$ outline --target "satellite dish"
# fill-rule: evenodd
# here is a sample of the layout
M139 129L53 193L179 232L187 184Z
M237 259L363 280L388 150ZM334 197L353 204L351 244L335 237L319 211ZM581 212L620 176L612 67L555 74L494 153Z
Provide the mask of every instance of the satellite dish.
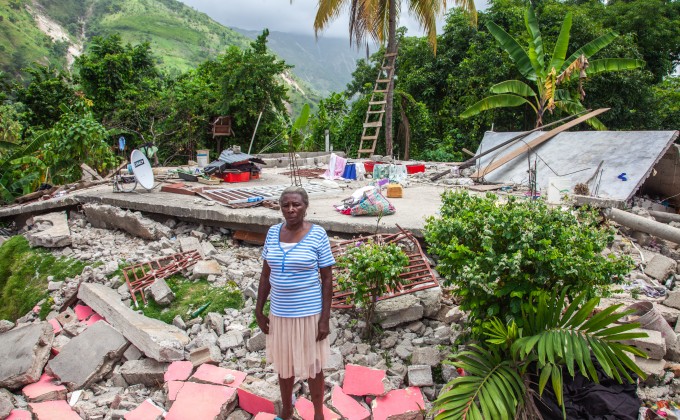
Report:
M139 150L136 149L132 151L130 161L131 161L132 171L138 183L147 190L153 189L154 183L154 175L150 164L146 156Z

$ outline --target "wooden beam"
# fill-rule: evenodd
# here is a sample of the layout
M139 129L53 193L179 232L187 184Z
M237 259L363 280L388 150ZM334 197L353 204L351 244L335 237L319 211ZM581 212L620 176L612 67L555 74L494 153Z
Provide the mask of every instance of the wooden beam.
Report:
M525 144L503 156L486 167L478 171L471 175L471 178L480 178L488 174L494 170L519 156L531 149L536 147L552 138L558 134L567 130L585 121L609 110L611 108L601 108L584 115L574 120L568 122L560 126L541 135L535 139Z

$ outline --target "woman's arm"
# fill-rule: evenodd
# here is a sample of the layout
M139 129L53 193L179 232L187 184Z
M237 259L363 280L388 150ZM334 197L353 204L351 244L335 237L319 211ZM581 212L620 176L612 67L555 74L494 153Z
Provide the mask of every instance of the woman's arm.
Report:
M319 320L318 328L317 341L321 341L327 337L330 331L329 325L331 305L333 290L333 285L332 266L320 268L322 295L322 309L321 316Z
M259 327L263 333L268 334L269 332L269 318L263 314L264 306L271 291L271 286L269 278L270 276L271 270L266 260L263 263L262 270L258 287L258 293L255 311L256 320Z

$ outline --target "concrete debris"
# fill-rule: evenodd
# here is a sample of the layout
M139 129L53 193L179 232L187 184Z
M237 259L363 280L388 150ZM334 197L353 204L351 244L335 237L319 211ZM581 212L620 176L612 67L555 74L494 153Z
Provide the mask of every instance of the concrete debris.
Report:
M10 330L15 326L14 322L7 320L0 320L0 334L4 333Z
M34 216L32 221L33 225L31 230L24 234L32 247L60 248L72 245L71 233L68 224L66 212L57 212L43 215Z
M421 347L414 350L412 356L411 362L415 365L427 365L433 367L437 366L441 363L441 359L440 352L437 348L433 347Z
M124 357L126 361L137 360L141 359L143 357L143 353L135 346L131 344L124 353L123 356Z
M649 358L658 360L663 358L666 353L666 341L660 332L651 330L634 329L630 332L642 332L647 333L648 337L621 341L622 343L630 345L639 349L646 353L649 357Z
M16 389L28 384L36 382L40 379L43 369L49 357L54 337L53 326L46 322L41 322L12 329L0 335L0 382L0 388Z
M247 341L246 346L247 349L252 352L257 352L265 349L266 343L266 335L260 331L256 333Z
M442 293L441 287L435 287L427 289L414 292L414 295L419 299L424 311L422 316L429 318L436 318L437 315L441 307L441 303Z
M240 331L232 330L219 337L218 342L219 346L221 350L227 350L236 347L242 346L244 342L243 334Z
M160 278L155 280L149 287L147 290L152 297L156 303L162 306L166 306L170 305L175 298L175 294L170 288L167 283L164 279Z
M206 256L202 254L203 250L201 246L201 242L197 238L192 236L186 237L180 237L179 242L180 248L182 252L195 251L199 251L204 258Z
M117 292L103 285L86 283L82 284L78 292L78 298L90 306L124 335L133 344L148 357L161 362L167 362L184 359L184 346L189 343L189 338L184 331L158 320L146 317L133 311L122 303Z
M282 408L282 404L280 391L278 385L259 379L251 377L247 377L241 384L238 389L238 402L240 408L254 415L260 413L269 413L273 414L280 413Z
M411 294L407 294L380 301L376 304L375 317L379 322L382 328L391 328L406 323L419 320L423 317L424 309L417 297Z
M4 389L0 389L0 418L4 419L5 418L10 415L10 414L15 407L15 400L13 395L8 391Z
M145 217L139 212L132 212L116 207L108 205L92 204L84 204L83 207L88 222L94 227L104 229L120 229L134 236L149 240L157 240L162 238L171 236L171 230L166 226Z
M78 320L75 313L72 308L67 308L67 309L63 311L59 314L56 316L56 320L63 326L65 327L65 326L74 322L77 322Z
M409 365L408 368L408 378L409 386L421 387L426 386L433 386L434 382L432 376L432 370L431 366L427 365Z
M222 270L220 264L215 260L201 260L194 265L192 274L190 279L206 278L211 275L215 275L217 276L221 275Z
M130 385L142 384L151 387L158 387L164 383L164 376L166 371L167 365L166 363L161 363L149 358L138 360L130 360L124 363L121 367L120 372L127 383Z
M644 272L647 275L659 281L664 282L673 274L675 274L677 266L676 260L667 257L660 254L655 254L653 258L648 262Z
M55 378L47 374L43 374L38 382L26 386L22 389L22 393L29 402L40 402L52 400L65 400L67 395L67 388L63 385L56 383Z
M58 355L47 364L46 372L57 378L71 390L84 388L100 380L106 375L113 370L114 364L120 360L129 343L119 332L104 321L100 321L89 327L63 347Z
M211 312L206 315L205 322L206 326L215 332L218 336L224 334L224 322L223 317L219 314L215 312Z
M166 414L165 410L157 405L150 399L145 399L138 407L131 411L125 414L124 420L162 420Z
M192 363L194 367L199 366L205 363L214 364L219 364L222 360L222 354L219 347L215 345L209 345L207 346L200 347L191 351L189 355L189 359Z

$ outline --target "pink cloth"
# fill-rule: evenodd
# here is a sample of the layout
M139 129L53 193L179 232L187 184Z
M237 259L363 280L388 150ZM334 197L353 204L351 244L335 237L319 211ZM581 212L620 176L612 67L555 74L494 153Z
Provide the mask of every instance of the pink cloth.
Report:
M322 176L323 178L332 180L341 178L348 160L333 153L332 152L329 162L329 166L325 173Z

